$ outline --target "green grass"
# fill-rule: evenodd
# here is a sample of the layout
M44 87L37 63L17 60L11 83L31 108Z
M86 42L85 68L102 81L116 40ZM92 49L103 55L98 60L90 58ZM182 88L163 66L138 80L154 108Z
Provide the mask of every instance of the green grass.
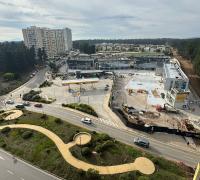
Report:
M87 147L92 151L90 152L94 151L97 145L105 145L109 141L109 146L103 147L100 153L96 154L91 153L91 155L83 156L81 152L81 147L76 146L71 149L72 154L81 160L94 164L101 165L116 165L124 163L133 162L137 157L141 156L145 156L151 159L155 163L157 171L153 175L147 176L143 175L138 172L132 172L123 174L101 176L101 179L110 180L117 179L115 180L128 179L145 179L160 180L158 179L166 180L171 179L169 180L177 179L175 180L187 179L190 177L187 172L188 170L182 168L177 164L159 157L155 157L144 152L123 144L115 140L104 134L99 134L94 132L90 132L92 134L92 139L91 143ZM87 175L79 170L73 167L64 160L61 155L52 141L42 134L38 132L25 129L12 129L8 134L4 134L0 133L0 146L6 150L36 165L57 175L66 179L79 180L88 180ZM24 115L17 119L10 122L10 124L15 123L21 124L22 123L30 124L39 125L52 131L56 134L66 143L70 142L74 134L78 132L83 131L89 132L89 131L84 129L65 122L57 124L56 118L47 115L47 119L41 118L43 114L34 113L25 111ZM33 132L32 136L27 139L23 139L23 134L28 131ZM2 121L1 125L9 123L7 121Z
M63 107L66 107L78 110L79 111L92 115L98 117L98 115L94 109L90 106L86 104L70 103L72 104L62 104Z

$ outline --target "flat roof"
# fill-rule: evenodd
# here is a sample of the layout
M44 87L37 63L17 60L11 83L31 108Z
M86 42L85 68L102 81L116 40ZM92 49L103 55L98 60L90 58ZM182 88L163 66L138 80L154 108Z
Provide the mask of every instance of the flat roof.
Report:
M91 78L85 79L86 78L82 79L68 80L62 81L62 85L77 84L82 84L93 83L97 83L99 80L99 78Z
M181 79L188 80L188 78L182 70L180 66L176 64L164 64L164 68L166 75L168 78L177 79Z

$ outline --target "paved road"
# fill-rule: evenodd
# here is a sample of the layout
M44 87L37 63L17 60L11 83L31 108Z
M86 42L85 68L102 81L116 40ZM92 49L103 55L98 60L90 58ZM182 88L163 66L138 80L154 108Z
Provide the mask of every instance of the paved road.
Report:
M148 137L148 134L137 131L131 131L128 129L121 129L110 126L105 124L100 121L94 121L93 125L92 126L86 125L81 123L80 120L83 116L78 113L70 111L66 109L57 107L53 107L50 105L44 105L44 107L40 109L35 108L33 107L29 107L28 110L34 111L36 112L45 113L62 119L73 124L86 128L93 131L102 132L106 133L120 141L129 144L133 146L133 138L137 136L142 136L148 139L149 139L151 146L148 152L165 157L166 158L173 160L181 161L193 167L195 167L200 160L200 152L195 151L182 148L178 146L170 145Z
M35 75L35 76L23 85L9 93L9 94L2 96L0 96L0 109L4 107L5 107L5 103L4 102L9 99L13 99L14 101L18 99L20 99L20 94L26 93L32 89L35 88L39 87L39 86L43 81L44 83L45 77L45 73L46 73L48 69L46 68L41 70Z
M13 156L1 150L0 151L0 179L3 180L59 180L59 179L41 170L26 163L21 160L15 158L14 160L13 157Z
M54 180L59 178L57 178L52 176L39 169L32 166L20 160L19 160L14 164L12 156L0 150L0 180ZM44 69L40 71L33 77L33 78L23 85L10 93L4 96L0 96L0 109L6 106L5 105L3 101L4 101L11 98L10 94L12 94L12 99L16 100L19 96L21 94L29 91L30 89L38 87L45 79L45 74L47 70L48 69Z

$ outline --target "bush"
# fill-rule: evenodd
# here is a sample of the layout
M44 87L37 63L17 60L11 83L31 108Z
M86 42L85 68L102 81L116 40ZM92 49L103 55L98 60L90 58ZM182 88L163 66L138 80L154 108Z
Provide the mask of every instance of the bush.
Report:
M63 123L61 119L59 118L57 118L54 120L56 124L62 124Z
M8 72L8 73L3 74L3 78L7 81L12 81L12 80L16 79L16 75L13 73Z
M45 114L42 114L41 119L47 120L48 118L49 117Z
M86 104L70 103L72 104L62 104L63 107L66 107L78 110L85 113L98 117L98 116L94 109L90 106Z
M88 171L86 173L87 178L91 180L95 180L100 179L100 176L98 171L90 168L89 170L88 168Z
M89 156L91 153L90 149L87 147L83 147L81 150L81 154L84 156Z
M77 169L77 173L81 176L84 176L86 174L84 170L80 169Z
M96 145L95 150L95 151L99 153L104 151L108 148L114 145L113 141L109 140L107 141L102 144L100 144Z
M97 141L101 141L99 142L104 141L111 140L111 138L108 134L102 133L103 134L99 134L97 138Z
M11 128L10 127L6 127L2 129L1 132L1 133L6 134L10 132L11 130Z
M120 180L133 180L137 178L136 172L128 172L130 173L126 173L120 174L119 179Z
M48 87L50 87L53 83L54 82L50 82L46 80L41 84L40 84L39 88Z
M4 110L0 110L0 114L4 113L5 111Z
M22 135L23 140L24 139L28 139L32 137L33 133L30 131L25 131Z

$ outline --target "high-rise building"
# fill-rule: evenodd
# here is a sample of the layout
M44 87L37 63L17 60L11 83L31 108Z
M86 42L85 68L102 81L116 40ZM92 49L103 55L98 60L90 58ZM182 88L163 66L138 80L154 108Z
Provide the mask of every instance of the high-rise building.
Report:
M26 47L31 48L33 45L36 50L37 51L40 47L41 49L43 48L45 49L48 57L52 58L59 54L61 54L72 49L72 34L70 29L69 28L59 29L54 29L44 28L33 26L32 26L25 29L22 29L23 36L24 38L24 42L26 46Z

